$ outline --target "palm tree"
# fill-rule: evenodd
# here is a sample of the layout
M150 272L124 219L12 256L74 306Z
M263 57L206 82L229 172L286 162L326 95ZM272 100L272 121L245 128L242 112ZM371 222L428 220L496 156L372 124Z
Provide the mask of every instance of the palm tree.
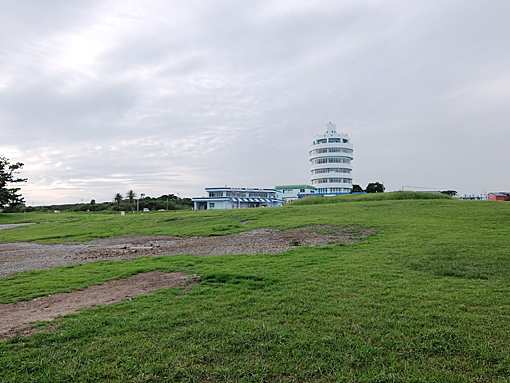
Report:
M116 193L114 197L114 202L118 204L117 205L118 210L120 210L120 204L122 203L123 199L123 195L120 193Z
M134 200L136 199L137 195L133 190L129 190L126 195L126 197L129 201L130 204L133 204Z

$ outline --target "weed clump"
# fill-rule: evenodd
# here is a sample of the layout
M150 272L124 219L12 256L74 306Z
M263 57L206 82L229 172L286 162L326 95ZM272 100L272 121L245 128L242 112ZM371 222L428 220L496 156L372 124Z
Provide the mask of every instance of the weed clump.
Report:
M290 240L290 245L293 246L300 246L301 243L298 239L294 238Z

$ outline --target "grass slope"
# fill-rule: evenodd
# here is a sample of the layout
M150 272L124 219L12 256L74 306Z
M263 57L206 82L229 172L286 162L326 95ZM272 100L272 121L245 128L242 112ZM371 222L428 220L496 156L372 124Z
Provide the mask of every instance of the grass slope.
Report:
M116 262L102 262L18 274L0 280L0 300L5 302L72 289L149 270L180 271L202 275L202 284L184 295L177 289L166 289L112 306L93 308L55 320L58 325L54 331L38 333L29 337L0 341L0 381L5 382L32 381L156 381L337 381L372 382L508 382L510 374L510 302L508 298L510 282L510 204L446 199L397 200L388 198L379 200L357 199L349 203L291 204L282 208L223 211L157 213L122 217L110 214L51 214L52 224L48 215L28 215L27 219L38 225L0 231L0 240L50 240L65 233L67 239L85 240L100 236L126 234L215 235L268 226L286 228L315 224L355 225L378 228L384 231L356 244L301 248L278 255L227 255L215 257L172 256ZM22 220L22 216L0 216L0 224Z

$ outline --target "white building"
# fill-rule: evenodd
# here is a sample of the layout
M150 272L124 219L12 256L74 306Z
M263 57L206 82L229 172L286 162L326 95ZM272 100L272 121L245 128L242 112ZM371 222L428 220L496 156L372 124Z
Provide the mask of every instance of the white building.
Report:
M202 197L192 198L194 205L194 210L236 209L237 208L266 207L282 206L283 200L278 198L276 189L250 188L240 188L220 187L218 188L206 188L207 197Z
M313 186L307 185L283 185L281 186L276 186L277 194L278 198L283 200L286 203L291 201L296 200L305 195L315 194L317 189Z
M343 133L337 133L336 129L336 125L331 123L326 124L326 132L315 136L312 144L309 149L309 159L311 163L311 184L317 188L316 193L326 195L343 194L350 193L352 186L352 167L351 162L353 159L353 146L348 135Z

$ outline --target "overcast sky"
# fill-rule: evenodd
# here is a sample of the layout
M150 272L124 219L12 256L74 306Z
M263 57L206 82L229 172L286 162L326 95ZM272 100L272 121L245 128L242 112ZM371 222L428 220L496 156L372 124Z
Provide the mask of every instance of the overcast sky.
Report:
M463 194L510 190L509 163L510 127L510 0L346 1L220 1L136 1L0 0L0 155L25 164L21 175L29 180L21 189L28 205L112 200L115 193L131 190L153 196L171 193L186 197L203 196L205 187L273 187L277 185L310 183L309 147L315 134L322 133L329 120L337 125L337 131L349 134L354 145L353 183L383 182L389 192L407 186L456 190Z

